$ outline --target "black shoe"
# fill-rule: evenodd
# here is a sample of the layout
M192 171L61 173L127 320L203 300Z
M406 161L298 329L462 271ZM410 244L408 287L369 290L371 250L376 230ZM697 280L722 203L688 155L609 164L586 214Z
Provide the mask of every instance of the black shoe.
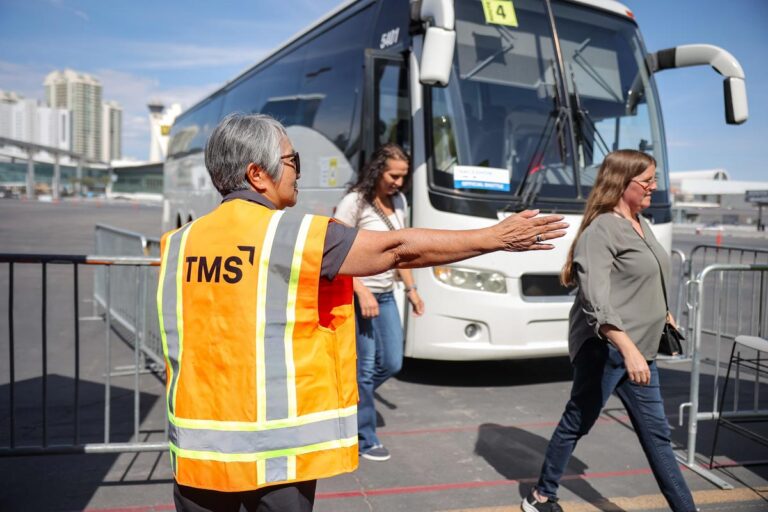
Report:
M360 457L370 460L375 461L385 461L391 458L390 452L381 444L377 444L367 450L360 453Z
M539 502L534 495L532 490L527 497L521 502L521 510L525 512L563 512L562 507L557 503L557 499L550 498L545 502Z

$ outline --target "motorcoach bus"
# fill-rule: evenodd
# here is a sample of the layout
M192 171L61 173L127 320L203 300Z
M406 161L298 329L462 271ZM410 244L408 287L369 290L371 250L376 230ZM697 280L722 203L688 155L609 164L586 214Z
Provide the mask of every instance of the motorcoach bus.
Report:
M567 354L567 320L573 293L558 284L558 276L604 154L618 148L633 148L652 154L658 163L658 189L646 214L663 246L671 247L671 206L664 127L653 73L668 68L707 64L724 76L726 122L737 125L747 119L747 105L744 72L730 53L711 45L687 45L648 54L631 11L621 4L611 0L354 0L343 4L178 117L172 128L164 174L164 227L174 228L213 209L221 199L209 180L203 161L203 148L212 129L223 116L233 112L270 114L285 123L295 148L302 154L299 209L331 216L346 187L377 145L396 141L412 154L413 187L409 195L412 226L453 229L481 228L529 207L565 214L572 227L552 252L487 254L458 264L414 271L427 311L421 318L405 315L406 355L415 358L470 360L544 357Z

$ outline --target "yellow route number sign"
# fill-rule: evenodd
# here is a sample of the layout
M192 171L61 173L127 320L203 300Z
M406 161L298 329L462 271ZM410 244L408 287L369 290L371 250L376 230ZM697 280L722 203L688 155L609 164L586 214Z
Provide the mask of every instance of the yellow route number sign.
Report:
M511 0L482 0L486 23L517 27L518 23L513 3Z

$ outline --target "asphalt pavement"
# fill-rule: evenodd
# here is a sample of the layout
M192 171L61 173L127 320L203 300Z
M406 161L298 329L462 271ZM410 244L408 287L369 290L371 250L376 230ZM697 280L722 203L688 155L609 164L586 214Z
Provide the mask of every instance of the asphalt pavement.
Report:
M318 489L317 512L400 511L496 512L519 509L520 500L536 481L546 444L560 416L570 388L571 370L567 357L540 360L465 363L407 360L401 374L383 385L377 395L380 436L393 455L387 462L361 461L358 471L320 482ZM173 509L171 472L167 453L141 453L0 457L0 511L148 511ZM40 411L42 345L39 268L15 269L15 355L15 424L13 431L16 442L35 443L45 434L52 444L69 441L74 434L70 426L74 412L68 401L73 391L72 368L73 353L71 271L51 268L47 293L48 411L44 433ZM565 476L560 495L565 511L630 511L667 510L620 401L613 397L591 433L580 442ZM155 236L159 235L160 207L146 204L95 201L44 203L0 199L0 253L88 254L93 252L93 225L103 223ZM683 472L701 510L768 511L768 466L736 464L768 460L768 450L725 431L717 447L717 474L736 488L723 491L689 470ZM101 442L104 422L103 381L105 358L103 321L92 319L92 275L84 269L80 277L81 381L80 439L86 442ZM686 446L687 424L679 426L679 405L689 399L690 363L661 363L661 380L676 449ZM163 428L163 382L159 375L141 375L140 439L161 440ZM7 293L0 293L0 424L0 447L8 445L10 434ZM131 379L115 376L111 392L112 441L128 442L133 435ZM708 349L702 376L702 406L711 406L713 373L723 363ZM131 365L134 356L129 346L119 341L113 343L110 364L113 369ZM699 421L698 459L708 459L712 442L713 422ZM716 242L715 234L676 236L672 245L688 253L695 244ZM766 239L724 235L722 242L765 249ZM7 268L0 263L0 290L8 290ZM759 383L749 397L768 397L768 388Z

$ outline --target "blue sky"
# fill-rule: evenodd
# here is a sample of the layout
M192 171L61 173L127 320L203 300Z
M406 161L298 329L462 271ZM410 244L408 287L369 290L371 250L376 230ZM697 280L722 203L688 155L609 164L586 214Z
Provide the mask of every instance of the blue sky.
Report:
M67 67L93 74L102 80L104 99L117 100L124 108L124 155L142 159L148 157L149 137L146 104L149 99L181 102L186 108L257 61L260 57L341 2L337 0L166 1L158 0L0 0L0 89L16 91L28 97L43 99L43 79L50 71ZM649 50L657 50L681 44L708 43L724 47L738 58L746 71L751 117L743 126L727 126L724 122L721 76L704 67L665 71L656 75L663 109L672 171L725 167L735 179L768 181L763 148L768 142L768 4L767 0L626 0L625 4L634 11Z

